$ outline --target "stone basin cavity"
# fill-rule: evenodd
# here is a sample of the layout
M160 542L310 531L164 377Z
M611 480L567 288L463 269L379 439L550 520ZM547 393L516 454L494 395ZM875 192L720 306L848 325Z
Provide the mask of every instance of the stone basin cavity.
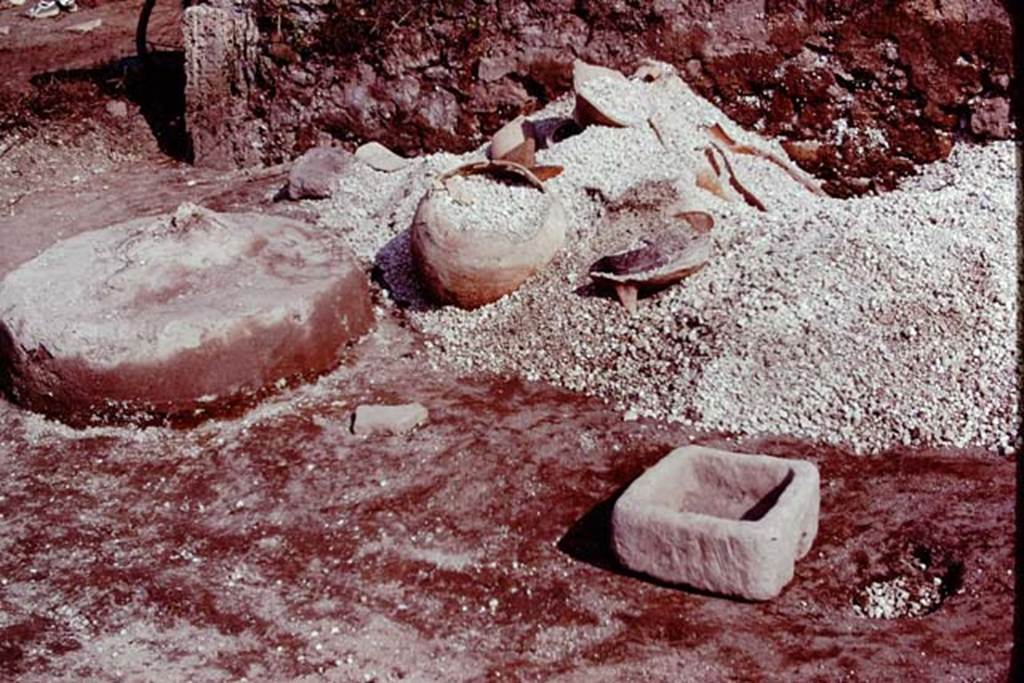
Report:
M776 597L793 577L795 561L807 553L817 532L820 498L818 469L810 462L759 455L734 453L697 446L687 446L673 451L637 479L616 502L613 514L613 543L616 554L626 567L667 582L754 600L764 600Z
M768 463L749 464L691 457L683 460L685 478L681 477L682 490L674 492L670 486L665 486L666 506L674 507L680 511L739 521L756 521L761 519L775 504L794 478L793 468L780 469Z

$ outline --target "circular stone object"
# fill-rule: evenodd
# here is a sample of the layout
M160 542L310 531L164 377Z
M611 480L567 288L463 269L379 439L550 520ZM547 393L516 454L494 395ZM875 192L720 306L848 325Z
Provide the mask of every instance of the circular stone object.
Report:
M63 240L11 273L0 284L0 385L15 402L76 426L117 422L148 424L205 416L252 401L277 386L327 371L337 364L342 346L368 331L374 321L366 276L349 253L332 238L293 220L255 214L220 214L185 203L173 214L130 221Z

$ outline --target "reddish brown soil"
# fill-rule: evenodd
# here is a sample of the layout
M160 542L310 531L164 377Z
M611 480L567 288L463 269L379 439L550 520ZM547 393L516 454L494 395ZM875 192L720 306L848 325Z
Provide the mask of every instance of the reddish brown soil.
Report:
M73 14L62 13L59 17L45 20L32 20L23 16L30 3L17 7L4 3L0 10L0 25L10 26L9 34L0 38L0 57L4 66L4 87L10 90L25 90L34 76L38 82L40 75L61 70L89 70L108 62L131 54L134 47L133 37L141 3L136 0L79 0L80 12ZM173 0L160 0L153 14L148 34L155 47L169 49L180 48L181 41L175 28L180 18L180 3ZM102 25L93 31L83 34L67 31L67 27L100 18Z
M388 325L353 351L352 363L315 385L277 398L237 420L205 424L191 431L70 430L1 404L3 482L0 486L4 626L0 629L0 663L7 672L74 679L123 675L158 680L231 676L281 680L324 671L333 680L383 679L454 680L497 678L538 681L576 672L581 680L761 680L778 676L796 680L946 680L1001 680L1010 648L1013 463L968 453L896 453L869 459L780 439L738 442L653 423L627 423L600 403L541 386L494 378L463 380L425 370L416 343L404 330ZM743 603L655 584L621 570L608 552L608 514L616 493L672 447L694 439L717 446L807 458L819 464L823 480L821 532L784 595L767 604ZM931 616L883 621L861 619L852 612L857 591L870 581L914 572L910 562L924 555L953 593ZM420 401L432 411L429 424L410 436L365 440L349 434L350 411L361 402Z
M426 368L418 337L387 319L378 331L351 350L345 366L313 385L288 391L233 419L204 423L191 430L71 429L0 402L0 678L27 680L501 680L1005 680L1011 643L1014 463L980 452L896 452L869 458L779 438L742 441L648 421L627 422L600 402L503 377L460 378ZM743 603L653 583L619 569L608 551L608 515L616 493L672 447L693 440L726 448L811 459L822 469L821 533L784 594L768 604ZM0 195L0 275L63 236L192 200L226 208L288 209L269 200L282 181L278 170L259 177L201 172L164 160L135 110L127 122L88 120L104 147L58 145L37 133L21 139L34 164L48 163L55 182L41 186L18 179L17 194ZM937 611L921 618L870 620L855 616L852 602L867 582L922 571L940 577L950 593ZM356 404L420 400L432 412L428 423L410 436L364 439L350 435L349 421ZM62 57L64 34L53 33L50 47L33 52L34 69L51 70ZM115 154L127 160L72 183L68 160L97 168ZM114 38L131 51L128 20ZM0 52L1 72L22 57ZM57 117L54 135L70 129L69 119ZM113 3L127 15L132 3Z

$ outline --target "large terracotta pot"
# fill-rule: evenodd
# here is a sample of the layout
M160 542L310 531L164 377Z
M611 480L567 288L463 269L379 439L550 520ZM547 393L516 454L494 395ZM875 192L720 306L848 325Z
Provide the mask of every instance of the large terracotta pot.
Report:
M567 217L561 202L526 167L507 161L473 162L441 175L422 199L415 214L411 232L413 257L427 290L440 303L471 309L490 303L515 290L526 280L550 262L564 242ZM456 225L445 211L440 195L451 191L447 181L459 175L485 175L500 183L502 178L530 187L543 195L545 204L541 219L528 237L509 235L492 226Z

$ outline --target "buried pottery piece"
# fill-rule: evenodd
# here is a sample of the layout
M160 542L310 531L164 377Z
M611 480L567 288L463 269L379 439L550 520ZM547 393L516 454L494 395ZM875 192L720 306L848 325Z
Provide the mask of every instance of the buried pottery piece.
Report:
M369 330L373 318L367 278L354 258L332 237L293 220L256 214L222 214L184 203L175 214L139 219L64 239L9 274L0 284L0 385L14 402L77 426L99 423L155 423L171 420L189 421L248 403L275 388L328 371L337 365L343 347Z
M814 195L825 196L824 192L820 187L815 179L787 159L770 151L763 150L757 147L737 142L730 136L720 124L716 123L706 127L711 138L722 145L731 152L752 156L766 160L780 168L793 179Z
M620 301L630 314L635 313L639 291L646 289L656 289L673 284L695 272L705 264L711 255L711 242L709 233L713 225L713 219L708 213L698 211L676 213L674 225L662 228L640 238L637 245L599 259L590 266L589 273L594 282L612 287Z
M703 148L704 159L697 171L697 186L727 201L741 200L760 211L766 211L763 201L740 180L729 158L729 154L752 156L770 162L814 195L823 196L823 192L815 180L792 163L778 154L747 144L739 143L730 136L720 124L716 123L704 127L709 137L709 144Z
M538 140L537 131L532 123L523 116L519 116L499 130L494 136L487 150L490 160L516 163L526 168L542 182L560 175L564 169L560 166L548 165L536 165L536 150L542 146L546 146L547 141L543 139Z
M649 121L652 113L651 101L642 82L630 80L618 71L576 60L573 67L573 88L576 94L574 117L581 126L596 125L615 127L626 127L644 125Z
M817 533L820 501L818 468L811 462L760 455L739 454L696 446L675 449L633 482L616 502L612 519L614 552L626 567L663 581L752 600L766 600L776 597L793 577L795 561L807 554Z
M526 168L511 162L494 161L471 163L452 170L438 178L418 206L411 231L412 254L425 287L438 302L471 309L494 301L518 288L524 281L551 261L564 242L567 217L559 200Z
M535 165L536 142L532 130L532 124L523 116L519 116L495 132L487 152L489 158L493 160L501 160L513 162L529 168Z
M742 183L735 173L733 168L725 152L718 145L711 143L703 149L704 158L696 173L696 186L726 201L742 201L760 211L766 210L762 201Z

